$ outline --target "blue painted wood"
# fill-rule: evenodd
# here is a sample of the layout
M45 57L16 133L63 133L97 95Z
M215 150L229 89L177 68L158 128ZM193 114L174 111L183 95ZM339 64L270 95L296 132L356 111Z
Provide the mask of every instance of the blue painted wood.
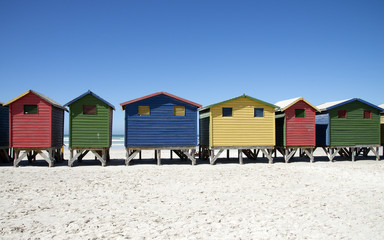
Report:
M0 145L1 147L8 146L9 144L9 108L7 107L0 106Z
M316 145L319 146L328 146L329 144L329 114L328 112L324 112L316 115Z
M158 95L153 97L129 104L125 106L125 147L176 147L197 146L197 107L165 95ZM138 105L150 105L150 115L138 115ZM174 116L174 106L185 106L185 116Z

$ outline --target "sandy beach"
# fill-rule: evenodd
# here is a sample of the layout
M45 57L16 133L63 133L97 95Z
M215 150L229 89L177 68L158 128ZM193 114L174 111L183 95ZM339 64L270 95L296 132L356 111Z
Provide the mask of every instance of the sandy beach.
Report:
M4 163L0 167L0 239L7 239L384 239L384 161L375 161L373 157L355 162L341 159L331 163L324 158L313 163L298 160L288 164L278 161L274 164L268 164L263 161L239 165L234 158L228 162L223 160L212 166L204 162L192 167L189 162L165 160L163 166L157 166L154 159L142 161L134 160L132 166L124 166L124 149L112 149L111 155L112 159L107 167L102 167L94 160L84 161L72 168L67 167L65 162L57 164L54 168L47 168L45 162L39 161L29 166L25 160L18 169ZM148 152L142 155L151 159L152 152Z

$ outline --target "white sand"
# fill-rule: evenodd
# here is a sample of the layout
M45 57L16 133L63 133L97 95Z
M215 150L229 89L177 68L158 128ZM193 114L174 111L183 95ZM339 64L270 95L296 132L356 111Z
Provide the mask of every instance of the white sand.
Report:
M53 168L48 168L44 162L15 168L8 166L0 165L0 239L151 239L384 239L384 161L360 160L355 162L341 161L331 163L323 161L313 163L301 162L268 164L264 163L253 163L242 165L221 161L216 165L203 164L192 166L188 163L184 164L166 164L158 167L153 160L131 166L124 166L122 149L113 149L110 165L103 168L95 161L83 161L82 165L71 168L66 167L64 163Z

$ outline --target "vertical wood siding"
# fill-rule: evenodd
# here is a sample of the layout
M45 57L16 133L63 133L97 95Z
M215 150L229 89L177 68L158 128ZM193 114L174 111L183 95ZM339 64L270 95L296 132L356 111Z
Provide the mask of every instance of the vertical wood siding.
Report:
M7 107L0 106L0 145L1 147L5 146L9 146L9 108Z
M158 147L197 146L197 107L185 103L165 95L158 95L125 106L125 120L126 124L125 133L125 146L130 147ZM150 105L150 115L138 115L138 105ZM174 106L185 106L185 116L174 116Z
M70 122L69 143L70 147L111 147L111 142L112 112L110 107L105 103L89 94L75 102L70 105ZM96 105L96 114L83 114L83 105Z
M316 142L316 124L315 119L316 111L309 105L305 102L301 100L296 103L287 109L285 111L285 125L286 123L285 132L285 146L315 146ZM305 109L305 118L295 118L295 109Z
M210 110L208 109L199 112L199 145L204 146L209 146L209 142L210 128L209 129L210 123Z
M275 146L275 109L271 107L246 98L240 98L235 100L218 105L211 108L211 127L212 125L211 134L211 147L220 146ZM222 108L224 107L233 108L232 113L232 117L222 117ZM264 108L264 117L254 117L254 108Z
M329 144L329 115L327 112L323 112L316 115L316 146L328 146Z
M16 101L10 104L10 147L51 147L51 105L33 93L29 93ZM24 105L38 105L38 114L24 114Z
M330 146L346 146L353 145L376 144L380 144L380 114L379 110L363 103L358 101L354 101L343 105L329 110L330 122ZM347 110L347 118L338 118L338 110ZM371 119L363 119L364 110L370 110L372 114L371 115Z
M52 108L52 140L52 147L61 147L65 144L63 142L64 134L64 110L59 108L53 107Z

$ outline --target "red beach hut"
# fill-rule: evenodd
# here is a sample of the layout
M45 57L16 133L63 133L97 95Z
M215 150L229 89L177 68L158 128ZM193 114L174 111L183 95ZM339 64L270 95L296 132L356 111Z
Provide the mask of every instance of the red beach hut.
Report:
M316 121L315 123L316 113L320 111L302 97L295 98L286 100L275 103L275 105L279 107L276 111L276 150L280 152L284 157L285 161L288 162L294 155L298 149L304 152L310 159L312 163L314 161L313 152L316 147Z
M61 158L61 149L63 145L64 125L64 114L65 108L51 99L43 95L32 90L29 90L3 105L9 106L9 146L13 148L15 152L14 166L18 166L19 162L27 156L29 161L35 158L38 153L40 155L48 162L49 166L53 166L55 159ZM47 150L48 156L42 152Z

